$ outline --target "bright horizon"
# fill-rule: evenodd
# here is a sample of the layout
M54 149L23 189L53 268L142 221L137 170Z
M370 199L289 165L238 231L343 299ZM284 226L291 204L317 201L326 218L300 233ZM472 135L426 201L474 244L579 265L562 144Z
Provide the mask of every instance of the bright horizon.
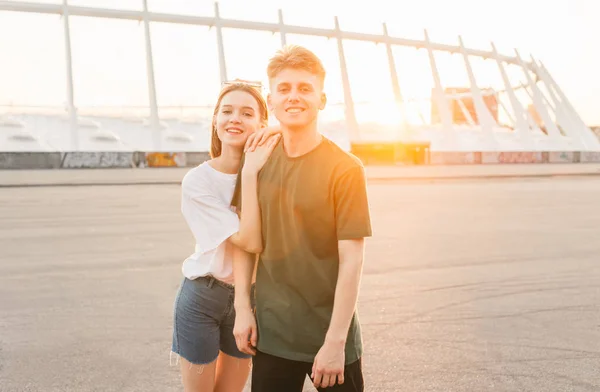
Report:
M380 34L385 21L391 36L422 39L424 29L428 30L432 41L456 45L460 34L468 48L488 50L493 40L500 53L512 56L516 47L527 62L530 54L543 62L587 124L600 126L600 25L595 19L600 12L600 2L593 0L557 0L552 4L537 0L478 1L474 0L423 0L417 3L402 2L390 7L387 1L379 0L351 4L336 0L326 1L305 0L302 4L281 0L257 0L252 7L236 0L223 0L218 3L223 18L277 22L277 9L282 8L286 24L332 28L334 15L339 16L342 30ZM143 26L139 22L81 17L70 17L76 106L83 110L96 106L148 106L148 98ZM66 78L62 21L58 16L0 12L0 53L6 60L0 66L0 105L35 105L64 107L66 100ZM158 107L212 105L220 85L215 28L152 23L151 28ZM388 108L393 100L385 46L344 40L344 47L358 119L364 121L374 118L387 122L398 114ZM268 59L279 46L279 35L263 32L224 29L224 38L228 77L266 81L265 68ZM426 52L410 48L393 47L403 97L422 103L433 86ZM342 102L343 96L336 41L317 37L287 35L287 42L304 45L319 54L327 69L326 90L330 102ZM445 87L469 86L462 56L436 52L442 83ZM201 3L179 0L148 0L150 11L213 16L214 2L205 1ZM480 86L502 87L495 62L471 59ZM72 5L130 9L141 9L142 0L69 0ZM514 85L522 79L522 70L508 68ZM362 101L374 103L367 109L363 109ZM60 3L53 0L44 3Z

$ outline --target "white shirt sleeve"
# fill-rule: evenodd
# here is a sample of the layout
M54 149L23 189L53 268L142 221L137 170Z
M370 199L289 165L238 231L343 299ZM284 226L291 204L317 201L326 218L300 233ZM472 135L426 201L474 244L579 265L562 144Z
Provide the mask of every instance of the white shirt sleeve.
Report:
M190 181L184 180L182 194L182 212L196 240L196 252L202 253L206 253L215 249L232 235L239 231L239 218L232 208L217 196L211 193L211 189L206 182L206 179L197 177Z

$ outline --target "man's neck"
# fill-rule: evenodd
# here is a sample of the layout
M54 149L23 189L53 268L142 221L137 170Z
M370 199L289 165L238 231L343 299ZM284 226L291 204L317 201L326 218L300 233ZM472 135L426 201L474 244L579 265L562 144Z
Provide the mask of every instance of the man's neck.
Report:
M283 146L287 156L294 158L301 156L311 151L317 147L322 140L322 136L318 131L316 125L301 129L290 129L282 126Z

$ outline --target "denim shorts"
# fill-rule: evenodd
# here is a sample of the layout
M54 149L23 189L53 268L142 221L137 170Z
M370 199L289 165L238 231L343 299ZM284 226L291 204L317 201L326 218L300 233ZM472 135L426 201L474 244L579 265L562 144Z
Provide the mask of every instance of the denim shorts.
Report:
M238 350L233 332L235 318L234 301L234 287L213 277L200 277L194 280L183 279L175 300L172 352L184 358L192 364L208 364L217 359L220 351L230 356L238 358L250 358L251 356ZM252 286L252 298L254 298L254 286Z

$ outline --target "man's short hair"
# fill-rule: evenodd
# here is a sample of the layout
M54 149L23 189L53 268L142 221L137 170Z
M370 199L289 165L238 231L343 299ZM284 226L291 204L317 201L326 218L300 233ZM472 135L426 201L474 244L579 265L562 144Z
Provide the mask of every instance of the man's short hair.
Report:
M285 69L289 68L294 69L304 70L317 76L322 83L324 83L326 73L321 61L313 52L301 46L295 45L287 45L276 52L276 53L269 61L267 69L267 74L270 79L274 78L279 73Z

